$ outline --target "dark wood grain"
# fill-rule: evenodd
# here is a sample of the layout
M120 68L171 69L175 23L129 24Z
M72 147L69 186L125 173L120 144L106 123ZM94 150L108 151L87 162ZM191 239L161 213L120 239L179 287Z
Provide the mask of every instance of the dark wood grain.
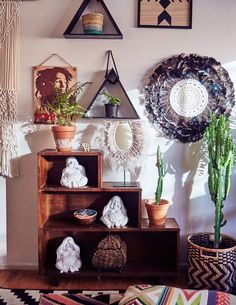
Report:
M118 186L114 181L102 182L102 152L98 151L84 152L58 152L54 150L42 150L38 155L38 225L39 247L39 273L46 276L71 278L78 277L110 277L114 278L129 277L151 277L179 275L179 227L174 218L167 219L164 226L150 226L148 219L141 219L142 190L139 183L135 183L133 187L125 186ZM122 272L99 272L92 265L92 257L99 242L109 234L118 234L127 245L127 262ZM81 249L81 258L83 265L80 271L74 273L62 274L55 268L56 256L56 250L66 236L72 236ZM87 187L70 189L60 185L60 176L68 156L75 156L85 168L89 183ZM127 211L129 222L124 228L118 228L108 229L100 220L104 207L114 195L120 196ZM73 214L78 208L89 208L97 210L97 219L93 224L86 226L79 225Z

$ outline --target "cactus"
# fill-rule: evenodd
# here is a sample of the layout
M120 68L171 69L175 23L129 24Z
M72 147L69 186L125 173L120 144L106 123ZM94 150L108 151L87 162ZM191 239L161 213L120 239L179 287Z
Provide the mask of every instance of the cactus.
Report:
M208 166L208 185L211 198L215 205L215 213L214 236L214 247L219 249L220 239L220 235L221 227L226 224L222 210L224 205L222 204L226 199L229 192L230 186L230 180L231 170L232 164L234 160L235 150L233 141L229 126L229 122L228 118L224 115L220 115L219 117L216 116L212 116L211 121L208 127L205 132L204 137L206 140L208 148L209 163Z
M167 171L167 166L160 151L160 147L158 145L157 152L157 160L156 165L158 169L158 175L159 175L158 179L157 186L155 194L155 199L157 205L158 203L159 205L162 194L163 188L163 177L166 175Z

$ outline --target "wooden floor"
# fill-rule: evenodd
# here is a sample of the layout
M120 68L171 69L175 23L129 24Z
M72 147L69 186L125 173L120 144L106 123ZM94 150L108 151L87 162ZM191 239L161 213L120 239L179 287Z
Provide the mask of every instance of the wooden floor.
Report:
M172 285L178 287L187 288L187 280L185 272L181 272L181 276L179 277L168 279L169 278L161 279L129 279L123 278L125 279L97 279L93 278L79 279L60 279L59 285L52 284L49 280L38 275L37 271L13 270L0 270L0 287L5 288L11 288L34 289L63 289L67 290L72 289L100 290L109 289L117 289L122 290L126 289L129 285L141 283L158 284Z

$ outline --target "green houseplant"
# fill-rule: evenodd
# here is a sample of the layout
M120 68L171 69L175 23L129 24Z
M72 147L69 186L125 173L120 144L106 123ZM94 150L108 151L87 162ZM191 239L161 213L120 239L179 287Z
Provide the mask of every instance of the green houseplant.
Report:
M160 198L162 197L163 187L163 179L167 172L167 166L162 154L160 150L160 147L158 145L157 152L157 160L156 164L158 171L158 179L155 194L155 200L146 200L145 202L145 206L147 210L149 221L151 225L162 225L165 223L165 219L168 211L169 206L169 202L167 200Z
M189 248L189 273L190 285L195 288L204 288L217 289L226 291L230 291L234 284L235 278L236 256L236 240L229 236L221 234L221 229L226 223L222 210L230 189L230 181L231 169L234 161L235 149L230 129L228 118L224 115L217 116L213 115L211 119L210 123L205 132L204 137L208 150L208 186L212 201L213 201L215 208L214 234L203 233L193 235L188 238ZM207 274L208 281L201 282L198 277L199 271ZM196 255L197 251L191 251L194 249L200 250L197 257Z
M118 114L118 107L120 106L121 102L121 100L117 97L109 94L107 91L103 90L101 93L101 95L105 96L108 102L108 103L105 104L106 117L112 118L116 118Z
M56 125L51 127L52 129L56 145L57 150L62 151L70 151L72 146L72 141L74 137L76 131L76 127L73 123L73 119L81 117L84 115L84 108L79 104L78 97L82 91L85 85L89 84L87 83L77 83L72 86L65 89L64 91L59 88L54 88L55 97L52 103L48 104L49 109L55 116Z

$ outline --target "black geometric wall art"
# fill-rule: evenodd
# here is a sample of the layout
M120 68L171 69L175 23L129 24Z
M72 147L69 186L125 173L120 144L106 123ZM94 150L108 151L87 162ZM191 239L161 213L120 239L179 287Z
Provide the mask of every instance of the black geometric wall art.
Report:
M192 28L192 0L138 0L138 27L147 27L170 28L184 28L188 29Z
M123 36L120 30L103 0L84 0L68 26L64 33L64 38L75 39L123 39ZM104 26L103 33L98 35L84 34L82 23L82 18L81 18L84 13L90 12L94 12L97 11L101 12L104 16Z

